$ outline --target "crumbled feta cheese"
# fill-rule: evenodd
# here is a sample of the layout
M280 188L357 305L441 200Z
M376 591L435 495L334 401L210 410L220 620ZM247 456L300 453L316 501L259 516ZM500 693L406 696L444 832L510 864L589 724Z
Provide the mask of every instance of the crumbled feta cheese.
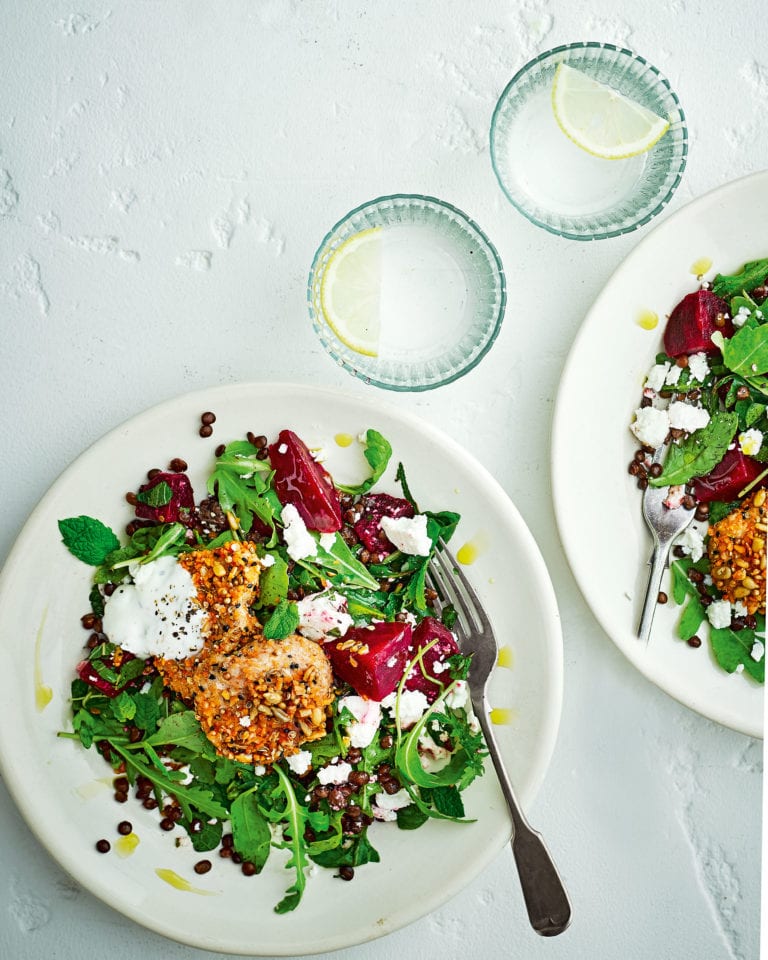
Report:
M706 426L710 420L710 415L705 409L682 401L675 401L670 404L668 411L670 427L684 430L690 433Z
M256 764L254 767L254 774L259 777L263 776L266 772L266 767L261 764Z
M469 689L466 681L458 680L453 690L448 693L444 701L447 706L452 709L456 709L463 708L467 703L469 696Z
M299 618L298 632L309 639L316 640L322 640L329 636L342 637L352 625L353 621L347 610L347 599L334 591L327 591L308 595L297 603Z
M671 485L669 488L667 497L662 502L664 507L668 509L676 509L680 507L685 494L685 485Z
M690 556L695 563L703 556L704 550L704 540L698 530L691 525L676 539L676 545L680 547L686 555Z
M337 764L324 767L317 771L318 781L324 785L332 784L336 785L346 783L353 767L347 762L342 762Z
M749 612L747 606L740 600L736 600L733 604L733 615L742 618L747 616Z
M763 438L761 432L755 428L751 428L739 434L738 439L739 445L742 452L746 456L755 456L759 451L761 447Z
M746 306L742 306L737 313L733 316L732 320L734 327L738 328L742 327L750 316L750 311Z
M678 382L682 374L682 368L676 364L672 365L665 378L665 385L670 386L675 386Z
M663 387L671 365L668 361L662 364L657 364L652 367L648 373L645 383L645 387L657 392Z
M729 627L731 622L732 616L731 606L728 600L718 600L710 604L707 608L707 616L711 625L716 629L723 629Z
M452 755L451 751L444 746L436 742L434 738L427 732L422 732L419 738L419 758L423 769L430 773L434 773L438 772L442 769L450 762ZM440 738L446 738L446 734L442 733Z
M744 664L742 663L738 663L734 671L737 674L741 674L744 670Z
M296 507L292 504L285 504L282 509L282 520L284 524L283 536L285 541L288 554L293 560L297 560L316 555L316 542L307 529L305 524Z
M669 431L669 416L667 411L651 407L643 407L635 411L636 418L630 429L640 443L655 449L663 444Z
M382 791L376 794L374 798L374 802L380 809L385 810L396 811L411 805L412 801L409 793L404 787L393 794L388 794Z
M703 382L710 373L710 368L707 359L706 354L702 352L698 352L689 356L688 361L688 368L692 378L699 382Z
M350 746L362 749L370 745L374 738L379 727L381 719L381 704L375 701L365 699L358 696L348 696L339 700L338 705L340 711L345 708L350 711L355 719L346 727L350 740Z
M310 751L306 750L302 750L285 758L289 767L297 776L301 776L309 770L312 764L312 755Z
M427 517L421 513L413 517L393 517L383 516L380 521L380 527L395 547L405 554L419 556L428 556L432 547L432 542L427 533Z
M399 700L399 708L397 704L397 693L392 693L381 702L381 706L389 710L394 717L397 708L401 729L407 729L415 724L428 708L428 702L424 693L419 690L403 690Z
M273 554L268 553L261 559L261 563L264 568L271 567L275 562L275 558Z
M251 726L251 717L246 714L239 717L239 725L244 728L247 728Z
M145 564L131 564L129 570L134 582L120 585L106 601L103 619L104 630L112 642L141 658L156 656L168 659L184 659L202 649L204 638L202 630L206 614L197 601L197 589L189 572L173 557L165 556Z
M763 658L765 650L764 644L759 640L755 640L751 649L750 656L754 661L758 662Z
M386 822L392 822L396 820L396 811L409 806L412 802L411 798L406 789L402 789L393 794L388 794L382 791L376 794L371 805L371 811L375 819Z
M322 549L328 552L332 550L336 542L336 533L322 533L319 538L319 542Z

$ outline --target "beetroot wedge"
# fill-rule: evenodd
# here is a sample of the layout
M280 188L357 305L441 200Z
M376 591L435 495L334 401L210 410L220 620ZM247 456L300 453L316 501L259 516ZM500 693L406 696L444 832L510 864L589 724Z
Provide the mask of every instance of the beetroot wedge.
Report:
M712 354L717 353L718 349L711 339L713 333L719 330L725 338L732 337L734 330L733 325L728 313L728 304L709 290L703 289L687 295L672 311L664 335L664 349L668 356L675 357L701 352Z
M694 480L694 495L699 502L708 502L716 500L726 502L736 499L741 490L753 481L767 466L746 456L737 447L727 451L721 462L708 474ZM768 485L768 478L764 478L761 485Z
M429 703L434 701L447 683L451 683L448 673L447 658L460 652L458 645L451 631L439 621L431 617L427 617L418 624L413 633L413 656L433 641L437 641L423 654L421 662L414 665L404 685L409 690L419 690L425 694Z
M388 494L368 494L363 497L361 515L354 525L354 529L357 536L366 549L377 558L391 553L395 548L380 527L380 521L385 516L394 518L405 517L413 517L415 513L413 505L407 500L403 498L394 497Z
M275 471L274 484L277 495L282 505L293 504L309 530L329 533L340 530L342 525L341 509L339 496L327 471L313 459L306 445L296 434L289 430L284 430L279 433L277 441L269 446L270 463Z
M352 628L340 639L325 644L324 648L338 677L350 684L359 695L379 702L396 690L409 659L409 648L412 642L412 633L410 624L397 622L379 622L366 627Z
M135 506L135 513L138 518L152 521L157 524L179 522L190 525L195 522L193 515L195 506L193 488L187 475L182 473L160 472L139 488L140 501ZM171 498L166 499L169 489Z

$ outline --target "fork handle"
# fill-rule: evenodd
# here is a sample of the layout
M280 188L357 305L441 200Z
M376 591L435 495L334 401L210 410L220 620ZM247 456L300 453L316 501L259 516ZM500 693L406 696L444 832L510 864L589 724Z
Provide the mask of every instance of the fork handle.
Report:
M650 638L651 629L657 604L660 587L671 547L671 541L665 544L656 541L650 561L650 572L642 609L640 624L638 630L638 636L640 640L647 644Z
M482 703L475 709L504 795L511 815L514 830L511 845L531 926L541 936L554 936L563 932L569 925L571 918L571 905L565 888L550 854L540 834L531 827L520 808L515 793L500 756L498 746L487 713L486 704Z

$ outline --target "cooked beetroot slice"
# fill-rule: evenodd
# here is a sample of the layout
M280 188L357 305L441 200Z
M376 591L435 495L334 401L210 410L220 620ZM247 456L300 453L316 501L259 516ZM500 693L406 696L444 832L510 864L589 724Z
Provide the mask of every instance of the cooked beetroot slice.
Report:
M415 513L414 507L408 500L391 496L387 494L366 494L362 499L362 513L354 525L354 530L358 538L367 550L376 555L391 553L395 548L380 527L380 521L385 516L394 518L405 517L413 517Z
M139 494L146 494L165 483L171 490L171 498L168 503L155 506L145 503L138 502L135 507L135 513L138 518L152 521L156 523L167 523L180 522L190 526L195 523L194 510L194 495L191 483L187 475L183 473L161 472L139 488Z
M425 694L429 703L433 702L450 680L448 673L447 658L459 652L459 647L451 631L439 621L431 617L427 617L419 623L413 633L413 649L411 657L415 656L420 650L436 639L434 645L423 654L421 664L415 663L405 683L405 688L409 690L419 690Z
M753 481L767 466L746 456L737 447L727 451L721 462L708 475L694 479L694 495L699 502L707 502L717 500L726 502L736 499L741 490ZM768 478L764 478L760 485L764 486L768 485Z
M77 664L76 672L80 678L103 694L111 698L116 697L124 687L115 685L98 674L93 661L86 659ZM115 669L113 658L109 654L99 661L111 669ZM134 659L134 655L124 650L122 654L122 663Z
M340 498L327 471L313 459L307 446L296 434L289 430L284 430L279 433L277 441L269 446L270 463L275 471L274 482L275 491L282 505L293 504L309 530L328 533L340 530L342 525Z
M709 290L702 289L686 296L672 311L664 333L664 349L668 356L673 357L692 354L698 352L717 353L718 349L711 339L713 333L719 330L725 338L732 337L734 330L732 321L728 315L728 304Z
M366 627L352 628L340 639L325 644L324 650L328 653L335 674L350 685L361 696L377 701L384 699L397 688L409 659L409 648L412 642L412 630L408 623L380 622Z

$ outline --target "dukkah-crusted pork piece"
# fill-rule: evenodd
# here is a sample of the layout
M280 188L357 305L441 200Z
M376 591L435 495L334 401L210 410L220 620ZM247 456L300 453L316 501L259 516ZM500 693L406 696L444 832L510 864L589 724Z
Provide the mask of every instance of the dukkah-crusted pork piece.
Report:
M178 562L190 573L197 590L197 601L208 613L204 626L205 641L203 650L184 660L155 658L155 665L166 683L186 700L190 700L195 692L191 679L198 665L214 653L226 653L252 638L253 634L261 631L260 625L250 612L250 606L255 600L262 563L252 543L234 541L214 549L194 551L181 555Z
M748 497L734 510L721 520L709 528L708 553L713 581L724 597L731 602L742 601L749 614L766 613L766 537L768 510L766 489L760 488Z
M194 551L180 555L179 562L190 574L197 589L198 600L203 608L209 612L211 623L211 633L219 626L246 628L252 624L254 619L249 609L255 598L263 564L252 543L233 541L215 549Z
M239 762L269 765L284 755L296 753L302 743L318 739L326 733L326 708L333 700L333 679L330 664L320 645L299 635L293 635L279 641L266 640L261 636L251 639L227 653L214 653L199 663L190 679L194 690L194 707L204 732L219 754Z
M179 561L193 577L200 605L209 613L204 625L205 641L202 650L185 660L155 659L155 664L165 683L193 707L203 730L220 755L246 763L271 764L281 756L296 753L302 743L322 737L326 731L326 708L333 700L333 679L329 661L319 644L295 634L280 641L265 640L258 620L249 612L256 595L262 563L252 543L232 542L216 549L195 551L180 556Z

